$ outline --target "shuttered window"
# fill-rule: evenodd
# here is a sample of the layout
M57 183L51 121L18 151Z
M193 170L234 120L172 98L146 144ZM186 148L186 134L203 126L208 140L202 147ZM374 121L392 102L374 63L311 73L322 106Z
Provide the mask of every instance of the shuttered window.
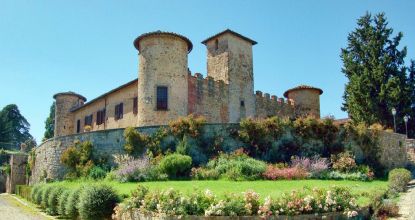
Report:
M168 88L165 86L158 86L157 89L157 110L167 110L168 108Z
M85 126L90 125L88 126L92 126L93 115L91 114L92 115L85 116L84 123Z
M103 109L98 111L97 114L97 125L100 125L104 123L105 121L105 116L106 110L105 108Z
M115 106L115 120L118 120L123 118L123 103L121 103Z

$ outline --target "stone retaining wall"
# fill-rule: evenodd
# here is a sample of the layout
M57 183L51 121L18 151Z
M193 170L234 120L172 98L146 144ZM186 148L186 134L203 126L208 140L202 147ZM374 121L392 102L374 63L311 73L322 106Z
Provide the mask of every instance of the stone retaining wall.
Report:
M407 152L406 137L407 136L400 134L388 132L381 132L379 136L380 160L382 165L388 170L399 167L405 167L407 163L408 156Z
M111 161L113 154L124 153L123 147L124 143L123 133L124 129L111 129L107 130L97 131L59 137L48 140L35 149L35 163L32 171L32 175L30 181L31 184L42 181L46 178L55 180L63 178L66 172L65 168L60 162L60 158L63 151L73 144L75 140L84 141L91 141L94 146L95 154L108 157ZM389 170L398 167L406 167L408 153L407 155L406 139L405 135L385 132L381 132L379 139L379 146L381 159L381 163ZM229 137L229 128L235 128L238 124L209 124L204 127L204 134L210 133L221 134L225 137ZM150 126L137 128L141 132L147 134L152 134L161 126ZM241 144L234 140L230 140L226 142L234 142L233 145Z
M82 133L78 134L59 137L47 140L35 149L35 163L32 169L32 175L30 180L30 184L38 183L46 179L50 179L54 180L63 178L66 172L65 167L60 163L60 158L65 149L66 149L73 144L75 140L84 141L91 141L94 146L95 153L100 156L107 156L111 161L113 154L125 153L123 149L125 141L123 135L124 129L109 129L111 130L106 130ZM205 126L205 133L215 133L227 131L226 127L235 126L234 124L209 124ZM149 126L147 127L140 127L136 129L142 133L151 134L158 130L161 126Z

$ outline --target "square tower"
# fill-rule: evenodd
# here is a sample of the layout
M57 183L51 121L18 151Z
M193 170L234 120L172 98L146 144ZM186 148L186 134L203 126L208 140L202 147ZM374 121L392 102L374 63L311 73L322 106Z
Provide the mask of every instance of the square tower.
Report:
M258 43L231 30L227 29L203 41L207 48L207 75L214 78L216 80L222 80L228 85L229 93L229 104L228 108L229 120L230 123L237 123L242 118L255 116L255 104L253 74L253 59L252 46Z

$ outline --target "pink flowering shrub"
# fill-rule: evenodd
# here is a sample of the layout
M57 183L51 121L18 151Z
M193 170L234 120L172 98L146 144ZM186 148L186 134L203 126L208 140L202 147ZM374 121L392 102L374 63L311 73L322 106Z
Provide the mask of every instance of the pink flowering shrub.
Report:
M340 187L331 187L326 190L320 189L312 189L306 188L299 191L293 191L278 198L267 197L262 201L259 194L251 190L240 194L228 194L218 199L211 191L207 190L205 192L197 191L189 195L180 192L176 190L170 189L163 191L150 191L144 187L138 187L137 189L128 200L116 208L116 215L119 216L124 212L128 212L135 208L141 213L146 215L158 217L167 216L186 216L190 215L221 216L260 216L265 218L270 216L287 215L291 216L295 215L334 212L342 212L349 217L353 217L357 215L357 205L348 188Z
M325 172L327 172L329 168L329 161L325 158L315 157L311 158L301 157L292 157L291 162L291 166L294 167L298 167L303 169L309 173L310 173L311 177L318 178Z
M272 165L268 165L266 170L263 174L264 178L267 179L271 180L284 179L292 180L293 179L304 179L308 177L309 175L306 170L300 167L295 166L295 167L278 168Z
M353 154L347 151L337 155L333 155L331 156L332 168L337 171L344 172L342 173L347 173L352 171L356 169L357 167L355 160L355 158Z
M340 187L332 187L328 190L316 189L304 189L300 191L293 191L289 194L284 194L280 199L273 199L269 197L265 198L263 205L259 209L258 214L262 216L283 215L295 215L319 213L336 212L343 212L352 218L358 214L355 210L357 209L356 200L352 196L348 188Z

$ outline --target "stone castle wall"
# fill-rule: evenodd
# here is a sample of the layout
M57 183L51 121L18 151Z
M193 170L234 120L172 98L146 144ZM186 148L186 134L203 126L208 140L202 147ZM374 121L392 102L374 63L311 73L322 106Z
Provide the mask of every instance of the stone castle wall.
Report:
M407 147L406 140L406 135L389 132L381 132L379 137L380 159L382 165L388 170L390 170L394 168L405 167L408 161Z
M197 73L193 76L189 75L188 82L188 114L200 115L205 117L208 123L227 123L229 120L229 111L228 100L229 94L228 85L221 80L216 82L212 77L208 77L204 78L200 73Z
M124 129L111 129L100 131L88 132L59 137L47 140L37 147L35 149L35 163L32 169L32 175L30 179L30 184L41 182L46 178L54 180L61 179L63 178L67 171L60 161L60 158L63 152L77 140L82 141L91 141L94 147L94 154L108 158L111 163L113 154L125 154L123 148L125 141L123 135ZM209 124L205 126L204 131L217 134L221 132L226 132L229 126L234 126L234 124ZM145 134L151 134L157 131L162 126L149 126L145 127L141 127L137 128L138 131Z
M106 157L111 161L113 154L121 154L125 153L123 147L125 142L123 135L124 129L112 129L65 136L47 140L35 149L35 163L32 171L32 175L30 180L30 184L41 182L46 178L53 179L62 179L67 171L60 161L60 158L64 150L73 144L75 140L84 141L91 141L94 146L94 154L101 156ZM405 135L386 132L381 132L379 139L379 144L381 164L389 170L398 167L406 167L408 155ZM229 137L229 132L239 125L236 124L207 124L204 128L204 135L214 134L217 135L219 134L224 137ZM161 126L149 126L136 128L142 133L151 134L157 131ZM236 145L242 144L234 140Z
M256 91L255 99L256 113L256 117L260 118L264 118L272 116L287 117L293 117L294 115L294 108L293 104L290 100L282 98L278 98L276 95L271 96L267 93L264 94L260 91Z

